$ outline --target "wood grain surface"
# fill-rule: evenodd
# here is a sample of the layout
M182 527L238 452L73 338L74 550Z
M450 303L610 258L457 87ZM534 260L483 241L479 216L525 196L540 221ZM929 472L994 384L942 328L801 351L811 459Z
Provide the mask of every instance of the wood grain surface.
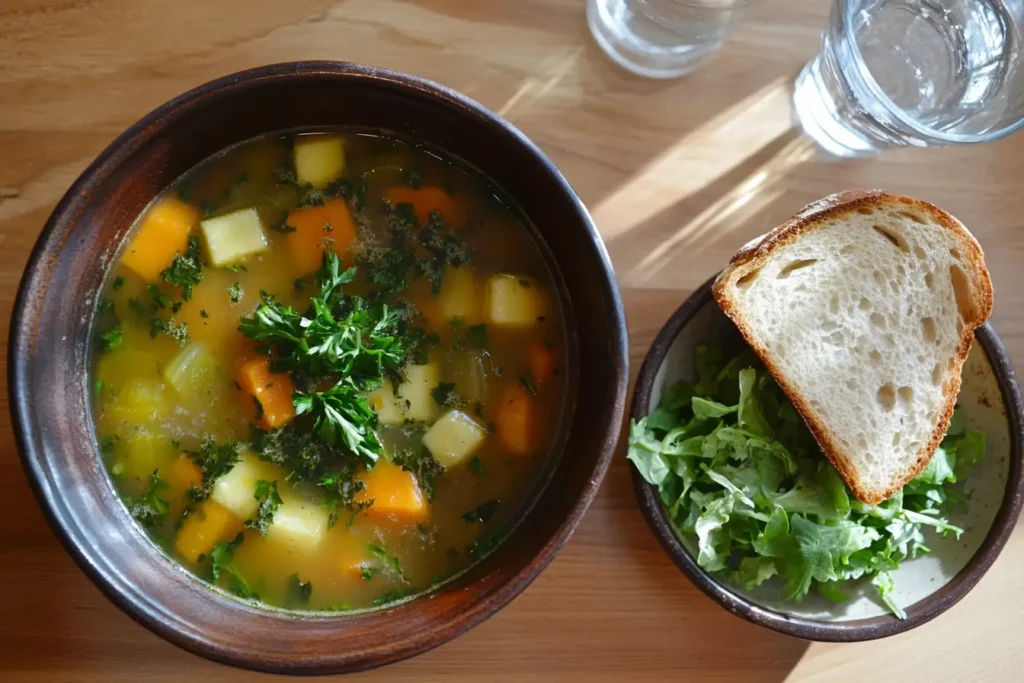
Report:
M985 146L930 150L902 149L873 160L837 161L819 158L791 126L787 89L797 71L815 52L828 9L824 0L767 0L713 62L690 77L661 83L635 78L611 65L589 39L582 0L287 0L217 0L1 0L0 5L0 319L6 327L18 281L29 251L50 211L80 171L123 129L161 102L216 76L265 63L302 59L337 59L381 65L428 77L460 90L510 119L550 155L589 206L608 244L628 306L634 374L661 323L695 286L714 273L742 243L772 227L812 199L847 187L878 187L931 199L964 220L985 247L996 290L993 324L1018 362L1024 362L1024 269L1024 134ZM806 643L757 628L725 612L697 591L663 555L636 508L621 452L581 528L549 569L519 599L480 627L433 652L352 680L480 681L491 680L836 682L875 679L929 681L1020 681L1024 654L1018 643L1024 622L1024 528L1018 530L991 571L964 601L936 621L907 634L874 643L831 645ZM29 491L15 451L4 389L0 414L0 681L246 681L257 676L206 662L160 640L114 608L71 562L50 532Z

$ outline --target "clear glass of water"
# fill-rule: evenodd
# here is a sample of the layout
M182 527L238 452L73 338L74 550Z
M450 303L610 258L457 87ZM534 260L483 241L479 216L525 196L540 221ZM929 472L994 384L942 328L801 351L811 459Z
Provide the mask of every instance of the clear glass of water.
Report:
M1015 131L1024 124L1024 69L1021 40L1024 3L1020 0L834 0L829 24L823 35L821 52L797 77L793 98L795 112L805 132L829 152L842 156L866 156L896 145L931 146L991 141Z
M681 76L697 68L719 49L754 0L588 0L587 17L589 27L596 41L612 60L633 73L650 78L669 78Z

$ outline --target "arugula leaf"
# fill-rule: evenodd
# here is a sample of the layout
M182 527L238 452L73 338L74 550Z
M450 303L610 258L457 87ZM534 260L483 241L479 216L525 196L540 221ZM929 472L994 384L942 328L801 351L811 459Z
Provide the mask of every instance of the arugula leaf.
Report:
M872 507L853 498L792 405L748 349L726 362L723 354L707 348L696 353L697 382L681 381L666 387L657 409L647 417L631 424L627 456L647 482L655 486L674 531L695 540L699 565L749 589L771 582L780 585L783 599L801 600L812 588L831 601L849 599L843 582L871 577L882 600L897 617L903 613L892 597L892 573L902 562L928 552L928 534L959 537L963 530L949 522L943 511L948 501L963 500L954 488L985 455L985 435L967 427L958 412L929 467L888 500Z

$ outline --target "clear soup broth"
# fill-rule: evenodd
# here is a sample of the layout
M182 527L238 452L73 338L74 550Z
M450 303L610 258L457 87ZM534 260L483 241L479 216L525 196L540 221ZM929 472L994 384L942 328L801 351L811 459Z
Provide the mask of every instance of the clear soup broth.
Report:
M553 447L566 400L566 336L555 283L525 225L484 176L432 150L391 137L350 130L317 133L274 135L242 143L202 163L168 188L137 221L119 258L101 301L92 384L97 433L103 458L130 513L173 558L202 578L246 599L291 609L342 610L380 606L428 589L489 553L525 506Z

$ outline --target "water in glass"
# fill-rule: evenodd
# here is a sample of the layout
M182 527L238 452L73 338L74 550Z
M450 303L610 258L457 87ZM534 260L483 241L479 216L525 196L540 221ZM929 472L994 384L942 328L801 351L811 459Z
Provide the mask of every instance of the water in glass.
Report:
M611 58L626 69L643 76L654 78L677 77L695 69L721 47L730 32L739 22L752 0L588 0L587 16L590 29L596 41Z
M1020 42L1021 0L835 0L829 25L823 35L821 54L805 68L795 83L794 106L801 124L827 151L844 156L868 155L892 145L934 145L984 141L1004 135L1019 127L1024 116L1024 71L1021 67Z

